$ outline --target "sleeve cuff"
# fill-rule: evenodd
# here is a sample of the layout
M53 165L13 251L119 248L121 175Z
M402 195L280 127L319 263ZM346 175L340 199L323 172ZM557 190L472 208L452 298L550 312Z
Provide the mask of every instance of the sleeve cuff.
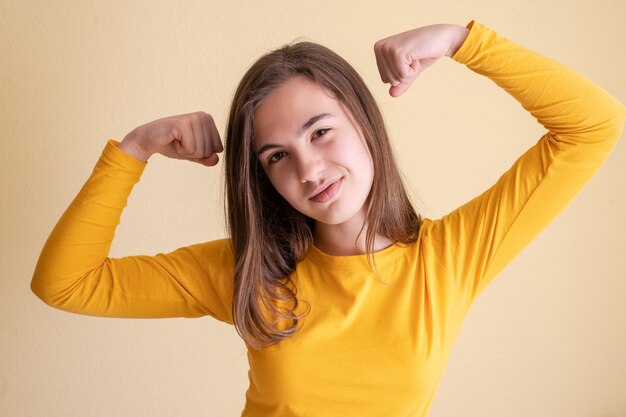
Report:
M147 161L144 162L133 157L118 147L120 142L112 138L109 138L103 151L101 158L106 164L122 170L126 172L140 176L147 165Z
M460 63L464 64L469 61L476 48L477 40L476 38L480 36L479 32L483 32L484 26L478 22L473 19L464 27L470 30L466 38L463 43L455 53L450 58Z

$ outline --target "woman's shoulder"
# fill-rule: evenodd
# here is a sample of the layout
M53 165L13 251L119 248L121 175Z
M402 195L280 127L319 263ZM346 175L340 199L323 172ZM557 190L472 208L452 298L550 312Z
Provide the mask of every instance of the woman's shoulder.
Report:
M201 253L205 256L209 258L219 258L228 257L232 258L233 256L232 240L228 237L219 238L197 243L186 246L193 250Z

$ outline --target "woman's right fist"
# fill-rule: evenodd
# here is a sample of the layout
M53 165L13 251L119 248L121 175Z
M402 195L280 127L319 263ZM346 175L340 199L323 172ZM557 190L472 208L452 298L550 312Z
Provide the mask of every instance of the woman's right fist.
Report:
M158 153L170 158L187 160L209 166L215 166L219 160L217 153L223 152L223 146L212 116L207 113L199 111L192 113L162 118L137 127L127 134L118 147L132 156L145 162L153 154Z

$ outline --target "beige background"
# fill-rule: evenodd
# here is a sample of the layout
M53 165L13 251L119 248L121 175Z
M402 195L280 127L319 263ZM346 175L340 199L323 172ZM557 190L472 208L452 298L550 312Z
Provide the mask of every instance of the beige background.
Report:
M71 314L48 307L30 292L30 280L42 246L59 218L89 176L109 137L121 140L132 128L161 117L201 110L213 114L223 136L228 108L238 81L250 64L264 53L296 38L320 42L342 55L361 73L380 105L418 211L436 219L487 189L545 130L509 95L488 79L445 57L423 73L403 96L394 100L380 80L373 53L373 42L392 34L433 23L466 24L474 18L508 39L566 64L626 103L626 57L624 53L626 4L622 0L604 1L393 1L234 2L200 1L5 1L0 2L1 124L3 129L1 161L0 416L240 416L248 386L246 348L234 328L211 318L146 320L101 318ZM626 142L622 139L603 167L571 205L520 254L480 296L467 317L429 416L513 416L626 417L626 217ZM154 155L130 197L109 256L155 253L224 236L221 190L222 164L213 168Z

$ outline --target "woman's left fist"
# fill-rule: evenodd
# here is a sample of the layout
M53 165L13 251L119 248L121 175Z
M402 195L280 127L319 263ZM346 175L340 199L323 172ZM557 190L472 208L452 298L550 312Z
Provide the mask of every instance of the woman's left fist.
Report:
M389 94L394 97L398 97L406 91L417 76L441 57L447 54L455 37L458 26L451 24L435 24L421 27L394 35L377 41L374 45L375 56L382 82L391 84Z

